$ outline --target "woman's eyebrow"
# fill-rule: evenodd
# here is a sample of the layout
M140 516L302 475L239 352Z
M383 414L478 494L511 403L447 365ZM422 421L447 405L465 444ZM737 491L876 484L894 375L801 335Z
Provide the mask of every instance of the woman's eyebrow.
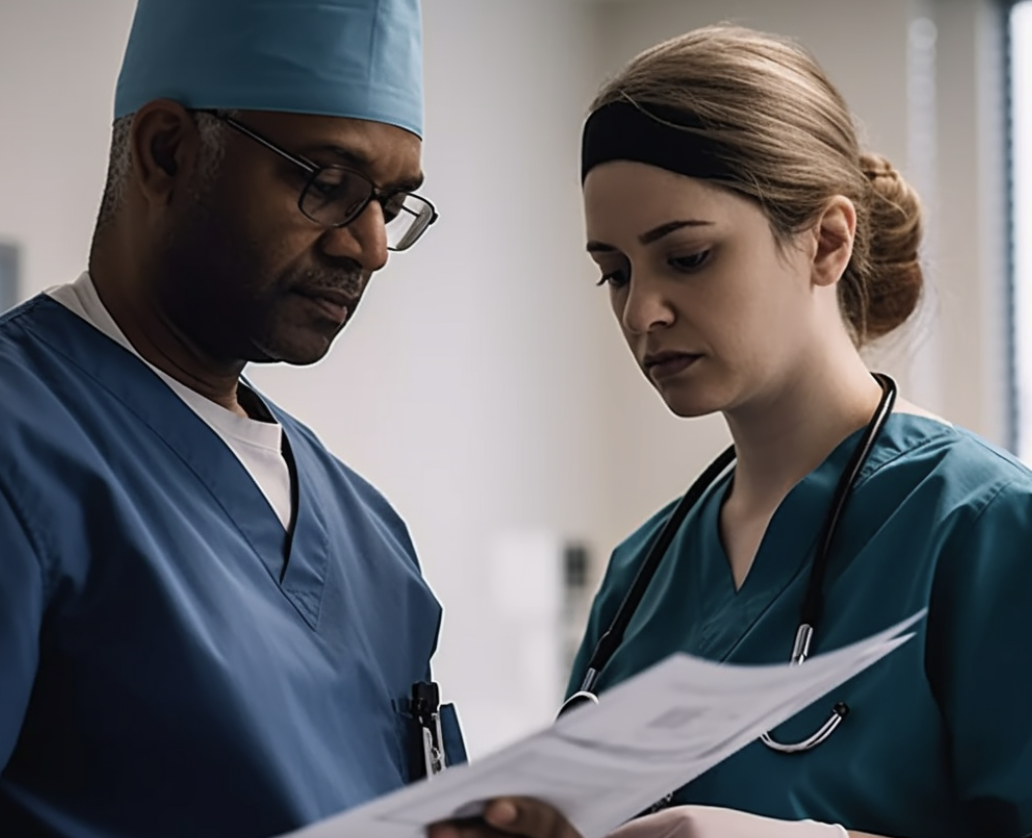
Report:
M649 245L678 230L688 227L697 227L712 226L715 222L695 219L680 219L664 223L642 234L638 237L641 244ZM592 240L587 243L586 248L588 252L614 252L616 248L600 241Z

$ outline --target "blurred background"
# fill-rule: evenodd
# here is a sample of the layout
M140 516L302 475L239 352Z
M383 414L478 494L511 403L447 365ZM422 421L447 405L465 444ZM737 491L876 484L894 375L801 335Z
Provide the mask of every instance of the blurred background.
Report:
M600 81L645 47L700 25L729 20L799 38L817 56L857 112L867 147L887 155L917 187L927 204L927 297L912 326L871 353L871 364L897 375L908 398L1023 455L1032 454L1032 196L1032 3L961 0L424 0L427 125L425 192L443 218L414 250L394 256L328 359L310 368L253 368L249 374L277 401L312 426L331 449L385 492L408 522L429 580L446 607L436 671L446 699L456 701L474 757L550 721L562 696L569 658L611 547L683 489L728 439L719 419L684 421L671 417L627 354L583 246L578 166L580 125ZM0 310L77 276L83 269L105 174L114 87L135 0L0 0Z

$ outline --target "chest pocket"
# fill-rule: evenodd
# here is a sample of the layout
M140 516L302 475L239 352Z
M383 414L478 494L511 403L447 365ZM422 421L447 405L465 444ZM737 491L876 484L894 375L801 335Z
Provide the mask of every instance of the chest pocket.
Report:
M442 732L445 751L446 765L459 765L467 762L467 756L464 744L464 739L454 704L446 704L441 706L441 714Z
M408 702L395 702L395 712L399 746L398 756L404 776L409 784L424 778L426 774L422 730L417 720L409 710ZM467 756L460 724L454 704L441 704L439 709L445 761L447 767L467 762Z

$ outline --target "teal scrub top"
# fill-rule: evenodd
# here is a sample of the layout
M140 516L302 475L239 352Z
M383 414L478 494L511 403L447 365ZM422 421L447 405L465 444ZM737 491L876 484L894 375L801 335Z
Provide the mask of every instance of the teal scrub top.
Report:
M856 642L927 607L914 639L774 730L775 739L791 743L815 733L839 700L852 710L831 738L811 751L790 755L773 752L757 740L676 793L673 801L733 808L782 819L813 819L892 838L1018 838L1032 833L1032 473L1013 458L966 431L922 417L895 413L888 421L858 479L833 543L824 588L824 604L811 655ZM715 483L683 523L626 632L625 639L601 674L596 688L601 692L677 651L738 664L788 662L818 537L835 485L860 437L860 430L845 440L787 495L772 518L747 579L736 591L719 533L719 510L730 488L730 475ZM591 613L586 635L574 664L569 690L576 691L599 635L608 626L646 553L673 507L671 503L616 548Z

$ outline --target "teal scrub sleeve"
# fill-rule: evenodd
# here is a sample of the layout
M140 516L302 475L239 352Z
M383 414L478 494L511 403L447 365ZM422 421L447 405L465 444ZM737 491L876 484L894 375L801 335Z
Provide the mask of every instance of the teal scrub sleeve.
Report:
M45 592L43 567L34 548L27 523L15 507L9 488L0 483L0 774L5 769L17 742L32 690L39 658L39 641Z
M946 723L958 796L971 813L974 824L985 838L1020 838L1032 833L1032 600L1032 494L1027 486L1004 485L980 509L966 535L944 553L932 592L928 629L927 672Z

